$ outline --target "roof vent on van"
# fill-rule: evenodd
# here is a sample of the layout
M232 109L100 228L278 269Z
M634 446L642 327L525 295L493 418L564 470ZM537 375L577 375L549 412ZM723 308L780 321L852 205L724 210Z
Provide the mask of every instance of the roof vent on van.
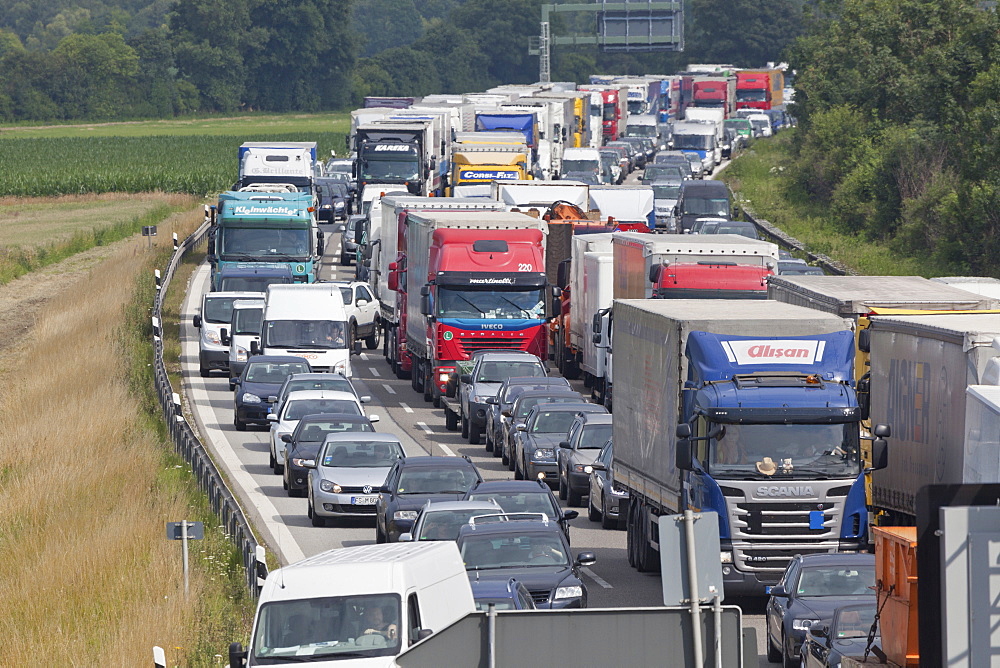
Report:
M509 252L508 246L506 240L476 240L473 245L473 252L490 253L494 252L505 253Z

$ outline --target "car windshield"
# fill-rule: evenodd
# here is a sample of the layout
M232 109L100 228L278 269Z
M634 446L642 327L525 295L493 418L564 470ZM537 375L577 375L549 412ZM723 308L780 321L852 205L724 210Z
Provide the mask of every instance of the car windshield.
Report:
M797 596L837 596L866 595L875 596L875 565L859 566L826 566L804 567L800 576L796 592Z
M253 383L262 383L281 384L291 373L305 373L310 371L308 364L304 359L301 363L295 362L274 363L270 362L252 362L247 365L246 372L246 381Z
M650 125L631 125L626 127L626 135L634 137L649 137L653 138L657 137L657 127Z
M665 199L676 200L678 197L680 186L678 185L663 185L653 184L652 187L654 194L654 199Z
M220 297L206 296L204 301L202 317L204 321L214 323L230 323L232 318L233 310L233 304L239 297Z
M540 362L524 361L485 361L480 365L475 380L477 382L485 382L500 383L513 376L526 376L543 377L546 373Z
M543 402L560 403L584 403L582 398L578 395L570 395L566 396L552 396L526 397L521 400L515 414L519 418L526 417L532 408L536 405Z
M875 622L876 607L853 607L841 610L838 616L833 633L833 638L866 638Z
M484 569L567 566L570 562L560 537L554 532L544 534L528 533L512 533L508 535L469 535L463 539L461 546L461 554L468 570L479 570Z
M715 135L687 134L679 134L675 133L673 136L674 147L678 149L703 150L710 150L714 148Z
M713 231L717 234L733 234L755 239L759 238L753 225L735 225L721 224Z
M265 323L264 338L266 347L289 349L304 348L343 349L347 347L345 333L346 323L338 321L310 320L273 320Z
M253 656L262 664L322 658L337 660L341 654L343 659L371 656L392 656L400 651L400 597L394 594L375 595L292 599L268 602L261 606L254 635Z
M396 491L400 494L413 494L464 493L479 480L476 475L471 469L450 467L442 469L420 467L418 468L404 468L400 476Z
M470 501L483 501L492 502L500 506L505 513L543 513L551 519L556 519L556 511L553 505L550 493L546 490L539 488L538 492L475 492L468 495Z
M456 540L462 526L468 523L470 518L479 516L497 514L500 510L495 509L479 509L426 511L422 516L419 534L416 540Z
M266 292L268 285L285 284L290 284L292 281L290 275L284 276L225 276L221 278L219 290L224 291L257 292Z
M688 196L684 198L684 209L683 213L687 214L729 216L729 204L728 199L722 198L709 198L693 196Z
M682 179L687 169L676 165L662 164L655 164L646 167L642 178L649 181L663 178L672 178Z
M311 231L306 227L294 229L285 228L280 229L227 227L222 227L219 232L219 254L223 260L253 258L307 259L311 249L310 238Z
M286 384L284 391L285 395L295 391L308 390L320 390L343 391L349 392L353 394L355 391L350 381L346 378L330 374L323 374L330 377L324 378L296 379L289 380Z
M439 287L437 293L436 313L439 318L492 319L541 319L545 312L545 302L541 289L509 290L476 290Z
M838 424L713 424L714 437L710 441L708 468L713 475L742 478L749 477L767 477L777 480L789 478L843 478L857 476L860 472L858 423L853 422Z
M577 449L601 449L611 437L612 429L612 424L594 424L584 426Z
M325 450L320 458L321 466L335 468L389 468L398 460L405 456L400 445L393 442L360 440L348 442L337 441L327 444Z
M562 173L577 172L600 172L600 166L596 160L563 160L562 165Z
M263 307L256 307L254 308L242 308L234 310L233 329L232 335L260 335L261 331L263 314Z
M575 413L569 410L559 411L552 411L540 410L535 416L533 421L528 431L532 433L567 433L575 417Z
M293 440L300 444L309 443L322 443L328 434L351 432L375 432L374 427L366 420L353 420L349 421L332 419L313 419L309 420L303 419L299 424L296 430L297 437Z
M336 413L354 415L361 415L360 409L355 401L346 400L314 398L316 399L296 399L289 400L282 416L282 420L298 420L307 415L323 413Z

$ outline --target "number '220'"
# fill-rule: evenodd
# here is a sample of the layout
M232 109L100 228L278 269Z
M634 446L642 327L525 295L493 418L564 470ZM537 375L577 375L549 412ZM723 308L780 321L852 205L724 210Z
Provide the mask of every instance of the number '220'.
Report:
M518 263L518 272L533 272L533 265L529 263Z

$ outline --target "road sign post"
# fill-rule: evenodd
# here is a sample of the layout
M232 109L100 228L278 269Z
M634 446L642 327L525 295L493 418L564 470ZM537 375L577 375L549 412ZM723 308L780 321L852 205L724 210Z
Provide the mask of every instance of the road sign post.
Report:
M182 540L182 562L184 585L184 592L186 598L189 594L189 572L188 549L188 540L200 540L204 538L204 527L202 522L188 522L184 519L180 522L169 522L166 524L167 540Z

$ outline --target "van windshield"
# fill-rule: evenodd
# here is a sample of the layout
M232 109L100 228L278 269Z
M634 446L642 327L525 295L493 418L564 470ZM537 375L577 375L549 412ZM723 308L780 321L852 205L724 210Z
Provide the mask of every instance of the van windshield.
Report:
M684 207L683 214L689 214L723 216L728 218L729 214L729 204L728 199L722 198L701 198L687 196L684 200Z
M265 347L286 349L309 348L342 349L347 347L345 332L347 323L336 321L304 320L276 320L265 323L264 340Z
M257 308L245 308L234 310L233 335L259 335L261 331L263 312L263 307Z
M233 304L239 297L220 297L206 296L203 309L203 318L206 322L217 323L229 323L233 313Z
M283 664L290 660L316 659L320 657L329 661L373 656L394 656L400 651L402 626L400 597L394 593L373 595L305 598L268 602L261 606L253 642L254 663L262 665Z
M677 149L702 150L710 150L714 149L715 141L715 135L703 134L679 134L675 133L673 136L674 148Z

